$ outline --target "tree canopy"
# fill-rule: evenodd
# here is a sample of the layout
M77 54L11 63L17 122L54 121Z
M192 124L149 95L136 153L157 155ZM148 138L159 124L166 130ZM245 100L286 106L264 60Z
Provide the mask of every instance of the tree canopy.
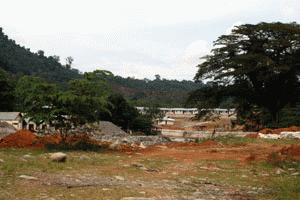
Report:
M211 86L211 90L218 88L215 97L222 97L226 96L234 97L236 103L241 110L259 109L265 111L271 115L273 122L278 122L278 112L289 103L293 103L296 99L299 83L300 61L300 25L296 23L281 23L260 23L255 25L247 24L235 27L230 35L221 35L214 43L214 48L211 54L204 57L204 62L198 65L198 71L195 77L196 81L204 80L212 82ZM195 98L200 96L194 93ZM200 95L201 89L198 93Z

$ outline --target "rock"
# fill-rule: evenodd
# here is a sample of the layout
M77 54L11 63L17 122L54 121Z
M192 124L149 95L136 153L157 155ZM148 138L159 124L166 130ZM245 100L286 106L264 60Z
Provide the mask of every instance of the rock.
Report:
M267 173L263 173L265 174L261 174L261 176L269 176L269 174Z
M295 173L290 174L293 176L299 176L300 174L299 172L295 172Z
M115 176L115 180L116 179L120 181L124 181L126 179L124 177L120 176Z
M159 170L157 169L146 169L148 168L144 169L148 172L159 172Z
M31 176L25 175L21 175L18 177L23 179L30 180L38 180L38 178Z
M128 144L130 142L128 138L127 139L126 137L122 139L122 143L124 144Z
M25 159L29 159L33 158L33 156L28 154L25 155L21 157Z
M83 155L78 158L81 160L91 160L91 158L89 156Z
M147 147L141 142L139 146L139 148L144 149Z
M115 150L116 149L119 147L120 142L118 140L113 143L109 145L109 149Z
M2 159L0 159L0 163L4 163L4 160Z
M156 200L153 198L139 197L125 197L120 200Z
M189 184L190 182L190 181L183 179L179 181L180 183L185 184Z
M275 172L278 176L279 175L285 172L283 169L279 168L275 170L277 171Z
M67 158L67 154L60 152L55 153L51 154L50 159L54 162L65 162Z
M145 166L143 164L139 163L133 163L131 166L139 168L145 168Z
M168 147L163 145L159 145L155 147L162 149L167 149Z

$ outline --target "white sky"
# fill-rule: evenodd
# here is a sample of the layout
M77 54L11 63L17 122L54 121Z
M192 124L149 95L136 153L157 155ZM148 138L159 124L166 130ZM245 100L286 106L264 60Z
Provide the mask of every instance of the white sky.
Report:
M295 21L300 23L300 0L294 0L155 0L0 0L1 9L0 16L0 26L9 37L16 40L20 44L34 51L41 49L45 51L46 55L59 55L63 64L65 57L71 56L75 59L74 67L82 71L91 71L97 69L104 69L109 70L118 75L142 78L153 78L156 73L165 78L174 79L192 79L197 71L196 65L200 62L199 58L208 53L214 40L222 34L229 33L232 26L244 23L257 23L263 21L271 22L275 21L290 22Z

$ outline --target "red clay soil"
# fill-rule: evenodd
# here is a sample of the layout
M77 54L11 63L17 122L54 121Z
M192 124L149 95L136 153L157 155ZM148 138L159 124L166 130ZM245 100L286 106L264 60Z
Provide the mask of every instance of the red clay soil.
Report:
M21 130L9 135L5 137L0 140L0 147L8 147L23 148L28 147L35 148L39 148L43 147L43 146L39 140L38 136L37 136L33 133L27 130Z
M60 134L56 134L46 135L42 137L40 137L31 132L27 130L21 130L9 135L5 137L0 140L0 148L43 148L48 144L58 144L62 142L63 138ZM73 144L79 141L82 141L89 142L93 144L99 144L95 141L90 139L88 135L84 134L78 134L74 135L71 135L64 138L64 142L65 142L69 144Z
M244 137L249 138L258 138L258 136L259 138L258 133L250 133L252 134L248 134Z
M50 134L39 138L41 143L44 145L47 144L59 144L62 140L62 138L60 134Z
M300 131L300 127L298 126L290 126L292 127L284 128L272 129L266 128L259 131L260 133L265 134L280 134L282 132L291 132Z
M297 160L300 161L300 145L289 145L291 146L284 147L279 151L281 155L287 156L289 158L293 160Z
M240 164L246 164L252 161L262 161L267 159L272 152L276 152L281 150L283 146L281 145L274 145L266 143L261 143L257 144L255 143L251 143L240 145L223 144L212 140L208 140L207 142L201 144L195 143L172 143L164 145L157 145L151 146L146 149L140 151L141 156L153 157L155 158L159 157L163 157L175 159L179 161L183 161L188 163L192 163L197 162L200 160L235 160L240 162Z

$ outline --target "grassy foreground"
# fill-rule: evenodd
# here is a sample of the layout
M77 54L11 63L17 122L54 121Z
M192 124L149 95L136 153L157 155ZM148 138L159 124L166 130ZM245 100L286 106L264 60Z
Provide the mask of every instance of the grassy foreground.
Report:
M54 163L49 160L49 152L43 150L23 149L0 149L0 199L88 199L121 199L127 197L142 197L152 199L300 199L300 162L290 161L271 163L264 159L260 159L249 162L244 162L245 158L261 148L267 152L291 143L298 143L298 141L274 141L243 139L222 138L216 140L222 145L202 146L172 147L162 145L150 148L140 152L91 152L73 151L67 152L68 156L67 163ZM21 174L37 178L33 180L20 178Z

